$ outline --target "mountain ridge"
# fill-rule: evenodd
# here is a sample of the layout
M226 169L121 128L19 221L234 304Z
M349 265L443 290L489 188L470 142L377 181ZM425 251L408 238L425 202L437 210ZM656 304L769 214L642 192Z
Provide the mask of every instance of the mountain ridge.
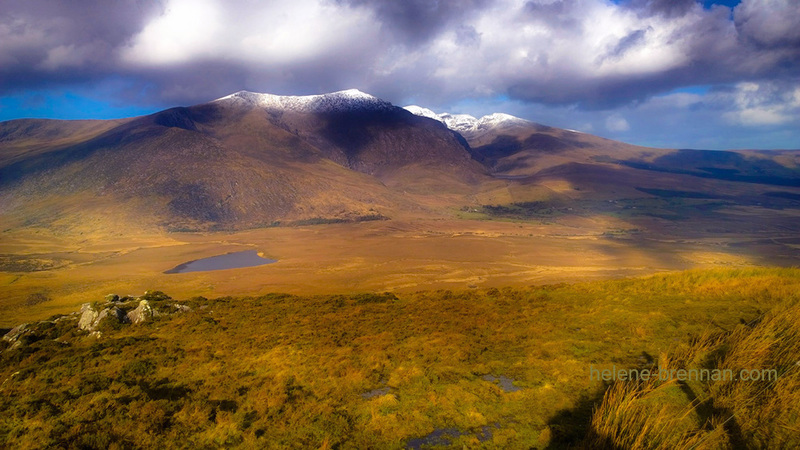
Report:
M79 124L51 121L0 123L0 177L0 191L6 217L13 216L17 224L31 223L31 217L39 217L36 223L50 224L70 214L74 223L81 219L71 211L87 211L101 204L123 217L140 214L142 222L170 229L239 229L302 221L355 221L389 216L399 211L425 209L441 204L440 195L467 196L487 176L483 167L471 157L467 142L446 128L355 89L321 96L290 97L239 92L205 104L167 109L153 114L115 122L95 121ZM41 145L56 128L59 145ZM151 206L145 211L137 210L142 199Z
M702 183L702 189L718 189L732 196L744 181L795 187L800 159L796 153L720 152L709 155L702 152L643 148L565 129L550 127L498 112L484 117L443 113L412 106L402 108L355 89L319 95L285 96L240 91L204 104L166 109L150 115L112 121L60 121L25 119L0 123L0 203L5 217L22 227L25 223L53 224L68 216L77 223L83 211L109 209L122 217L141 216L140 223L168 229L239 229L298 222L350 221L407 214L445 216L464 206L555 198L642 196L671 189L678 185ZM779 198L790 199L797 193L786 191Z
M255 105L263 108L294 111L323 113L338 112L355 109L368 109L383 110L391 108L392 104L376 97L356 89L348 89L325 94L298 96L288 96L254 92L243 90L214 100L209 103L224 103L228 102L237 103L242 102Z

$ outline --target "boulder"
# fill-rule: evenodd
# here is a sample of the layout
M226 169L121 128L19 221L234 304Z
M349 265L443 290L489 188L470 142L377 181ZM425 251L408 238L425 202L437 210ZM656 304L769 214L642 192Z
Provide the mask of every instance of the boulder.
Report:
M116 294L107 294L105 298L106 302L116 302L120 301L120 297Z
M103 309L99 314L94 325L93 329L98 327L105 321L110 321L115 324L120 323L129 323L128 318L125 312L121 309L115 306L111 306L113 307Z
M81 314L78 325L79 329L87 331L95 331L103 322L110 321L113 323L128 323L128 318L125 312L115 306L109 308L105 308L98 312L91 304L87 303L82 305Z
M147 300L141 300L136 308L132 310L127 313L127 319L133 324L138 324L146 322L152 319L154 314L152 308Z
M12 329L1 338L8 342L13 343L18 341L20 337L21 337L29 331L27 322L17 326Z
M79 329L83 330L90 331L94 329L94 325L98 317L99 313L90 303L84 303L81 308L80 312L81 314L78 325Z
M178 304L174 304L168 305L174 308L175 312L188 312L192 310L188 305Z

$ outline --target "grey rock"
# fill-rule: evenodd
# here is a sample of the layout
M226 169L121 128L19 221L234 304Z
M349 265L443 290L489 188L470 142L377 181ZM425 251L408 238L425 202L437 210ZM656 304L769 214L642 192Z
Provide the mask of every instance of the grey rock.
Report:
M176 312L188 312L192 310L192 308L187 305L177 304L178 303L170 305L174 308Z
M95 324L95 328L105 321L108 320L114 321L117 323L128 323L129 321L125 311L115 306L111 306L113 307L103 309L98 316Z
M105 321L113 321L117 323L128 323L129 321L125 312L115 306L109 308L105 308L98 312L91 304L87 303L82 305L81 314L78 325L79 329L89 331L93 331Z
M154 315L152 308L147 300L141 300L136 308L128 312L127 319L133 324L138 324L146 322L152 319Z
M108 294L107 296L106 294L105 300L108 302L117 302L121 299L120 298L117 294Z
M93 330L99 314L90 303L84 303L81 308L80 312L81 314L78 325L79 329L89 331Z
M13 343L17 342L22 336L30 331L26 322L17 326L12 329L1 338L8 342Z

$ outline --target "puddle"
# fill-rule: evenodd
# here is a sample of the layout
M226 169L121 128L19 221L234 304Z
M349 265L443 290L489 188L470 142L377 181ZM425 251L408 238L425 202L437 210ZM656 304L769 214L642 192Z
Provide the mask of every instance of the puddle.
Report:
M471 432L461 431L456 428L440 428L423 437L410 439L406 445L406 449L411 449L416 450L433 446L447 446L452 445L452 440L462 436L473 436L477 438L479 442L485 442L491 440L493 435L491 429L500 427L497 423L492 426L483 426L476 430Z
M391 392L391 388L387 387L381 387L383 388L379 388L368 391L361 394L361 398L368 399L385 395Z
M491 382L497 384L505 392L515 392L524 389L513 384L515 380L507 377L503 376L496 377L492 375L485 375L481 377L484 381Z

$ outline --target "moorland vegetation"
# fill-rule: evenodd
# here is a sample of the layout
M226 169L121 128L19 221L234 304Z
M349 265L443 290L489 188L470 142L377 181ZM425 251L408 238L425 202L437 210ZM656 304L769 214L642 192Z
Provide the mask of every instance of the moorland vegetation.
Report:
M224 446L249 448L424 448L429 446L495 448L719 448L790 447L798 444L798 388L800 381L799 269L758 268L697 270L631 279L496 289L445 290L402 293L303 296L280 294L244 297L174 299L155 291L141 298L98 300L95 310L112 304L128 310L146 300L155 313L140 323L104 322L93 333L79 328L80 313L33 322L0 343L0 440L12 448L204 448ZM700 381L602 382L590 378L590 369L659 367L775 369L780 377L768 383L737 381Z

